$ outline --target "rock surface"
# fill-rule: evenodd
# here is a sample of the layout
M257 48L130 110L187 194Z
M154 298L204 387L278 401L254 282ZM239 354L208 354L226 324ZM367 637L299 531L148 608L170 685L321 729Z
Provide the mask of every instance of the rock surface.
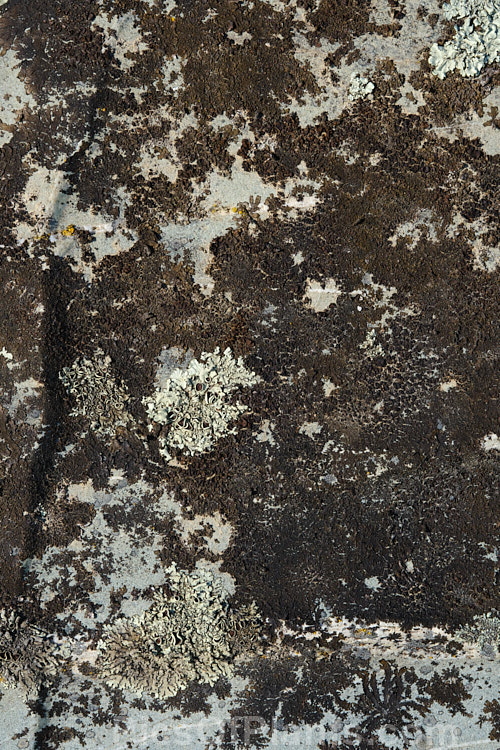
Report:
M268 747L377 750L494 747L500 738L499 599L499 229L500 76L495 45L497 4L450 3L282 0L9 0L0 4L0 552L0 743L4 749L52 750ZM102 643L123 628L137 665L145 655L168 676L175 658L184 660L171 686L150 693L128 678L108 680L102 669ZM483 13L493 28L476 21Z

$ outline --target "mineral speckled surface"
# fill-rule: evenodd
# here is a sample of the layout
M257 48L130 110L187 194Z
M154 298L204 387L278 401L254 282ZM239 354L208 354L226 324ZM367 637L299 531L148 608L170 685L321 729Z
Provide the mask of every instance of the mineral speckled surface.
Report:
M219 579L208 571L196 570L191 573L177 570L174 563L166 572L172 594L157 593L151 606L144 614L127 619L120 619L107 629L99 646L101 654L99 665L100 673L109 685L127 689L140 695L144 693L164 699L175 695L193 681L213 685L219 678L232 676L234 657L243 652L251 652L258 642L259 616L254 604L236 611L229 609L228 596Z

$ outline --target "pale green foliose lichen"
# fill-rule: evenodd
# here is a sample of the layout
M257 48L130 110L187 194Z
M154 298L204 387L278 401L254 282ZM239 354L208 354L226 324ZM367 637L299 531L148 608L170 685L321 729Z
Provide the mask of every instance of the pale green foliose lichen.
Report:
M478 75L485 66L498 62L500 58L500 0L452 0L442 6L442 10L446 19L450 20L454 18L464 21L459 25L455 25L455 36L443 45L433 44L430 50L429 63L433 66L435 75L443 80L449 72L456 70L464 77L472 77Z
M494 646L497 650L500 649L500 618L491 612L479 615L473 618L473 623L460 628L455 632L454 637L464 642L473 644L480 648L489 645Z
M29 698L35 698L42 684L57 674L59 666L58 647L43 630L31 624L25 619L13 612L8 613L4 610L0 610L0 676L4 685L13 688L19 688Z
M68 393L75 399L76 405L70 416L85 416L90 420L91 428L97 433L114 435L118 426L124 426L133 420L127 410L127 402L129 398L124 384L115 380L111 366L111 358L104 355L103 350L97 350L92 360L82 357L78 358L70 367L63 368L59 376Z
M374 91L375 85L367 78L362 76L358 73L353 73L351 76L348 97L351 101L364 98Z
M100 654L98 661L101 676L111 686L127 689L139 695L146 694L162 699L174 696L194 680L212 685L221 677L231 677L234 661L238 655L254 651L258 643L260 620L254 603L235 612L229 606L227 593L220 580L207 570L197 569L192 572L178 571L173 563L167 570L171 595L156 593L151 607L142 614L126 619L120 619L106 628L98 647Z
M149 418L155 423L166 429L166 434L161 434L159 438L161 454L170 459L169 447L192 455L206 451L212 448L218 439L225 435L236 433L236 426L229 426L248 408L241 403L230 400L233 394L238 388L251 386L258 382L258 377L244 366L242 358L235 359L228 347L222 354L217 347L213 353L204 352L198 360L192 359L186 369L176 368L171 374L165 386L149 397L143 399Z

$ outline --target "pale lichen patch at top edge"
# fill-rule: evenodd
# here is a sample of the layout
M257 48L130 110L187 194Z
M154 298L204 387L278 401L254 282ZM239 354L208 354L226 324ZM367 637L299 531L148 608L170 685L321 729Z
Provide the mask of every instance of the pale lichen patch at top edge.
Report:
M120 16L113 16L110 21L105 15L100 15L95 18L91 27L97 27L102 29L104 38L103 49L103 53L108 47L122 67L122 69L126 71L133 67L134 63L133 57L148 49L148 45L143 40L142 36L138 27L138 20L136 15L130 11Z
M283 111L297 113L301 127L312 126L323 113L330 119L341 117L344 111L355 103L349 96L352 77L366 78L369 82L379 61L388 60L393 62L398 72L404 75L406 80L401 88L401 99L399 103L404 111L415 111L414 99L423 104L421 93L413 89L408 80L411 73L419 70L422 51L438 39L439 33L437 28L433 28L419 12L420 0L410 0L405 5L405 15L398 21L399 31L388 36L382 34L383 27L355 37L352 42L358 58L351 62L347 52L333 67L328 59L337 54L341 46L339 42L333 43L322 37L313 44L302 34L296 34L295 56L313 75L320 94L304 93L300 102L293 99L281 105ZM439 13L439 2L429 0L425 6L428 14ZM376 17L381 8L378 4L371 12ZM332 83L331 72L335 75L336 80ZM372 93L375 99L377 92L375 88ZM314 31L306 22L309 31Z
M451 0L443 5L442 12L447 20L457 19L454 37L443 45L433 44L430 51L429 62L434 68L433 73L442 80L447 74L456 70L464 77L473 77L478 75L487 64L492 65L500 60L500 2L496 0Z

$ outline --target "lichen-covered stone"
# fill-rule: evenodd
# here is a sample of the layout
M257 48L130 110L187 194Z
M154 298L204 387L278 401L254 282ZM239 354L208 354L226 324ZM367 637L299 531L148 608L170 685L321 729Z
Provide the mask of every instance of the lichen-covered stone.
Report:
M64 367L60 374L60 378L69 394L75 399L76 404L75 409L71 412L71 416L84 416L89 419L93 430L97 433L113 435L118 426L124 426L132 420L126 405L129 397L123 382L117 382L113 375L111 367L111 358L104 355L103 350L97 350L92 360L82 357L78 358L70 367Z
M57 646L45 632L13 612L8 613L4 610L0 610L0 677L7 686L20 688L29 699L35 697L41 685L48 679L56 675L58 670L59 660L57 653Z
M434 74L443 80L448 73L457 70L463 77L472 77L478 75L485 65L497 62L500 58L500 0L451 0L442 7L445 18L449 20L454 18L464 20L460 25L455 25L455 36L443 45L433 44L430 50L429 62L434 68Z
M114 687L125 688L140 695L146 693L159 698L168 698L176 694L194 680L212 685L221 677L231 677L235 657L243 652L252 651L258 641L259 617L254 603L237 611L230 610L228 596L219 579L206 570L196 570L190 573L177 570L174 563L168 570L171 595L156 593L152 606L145 613L126 619L120 619L106 629L99 644L100 656L99 662L101 674L107 683Z
M229 348L221 354L217 347L213 353L203 353L199 361L193 358L186 369L177 368L171 374L165 386L152 395L143 400L150 418L154 422L166 428L166 434L160 436L160 452L167 458L171 458L168 448L176 448L189 454L201 453L210 449L221 436L236 433L236 428L229 425L248 409L239 402L231 402L231 396L238 388L250 386L258 382L257 376L245 368L241 357L235 360Z
M473 618L473 623L465 626L459 629L455 632L455 638L464 642L473 644L482 649L486 644L496 647L497 651L500 647L500 618L491 612L479 615Z
M353 101L364 98L374 91L375 85L367 78L362 76L358 73L353 73L351 76L348 98Z

